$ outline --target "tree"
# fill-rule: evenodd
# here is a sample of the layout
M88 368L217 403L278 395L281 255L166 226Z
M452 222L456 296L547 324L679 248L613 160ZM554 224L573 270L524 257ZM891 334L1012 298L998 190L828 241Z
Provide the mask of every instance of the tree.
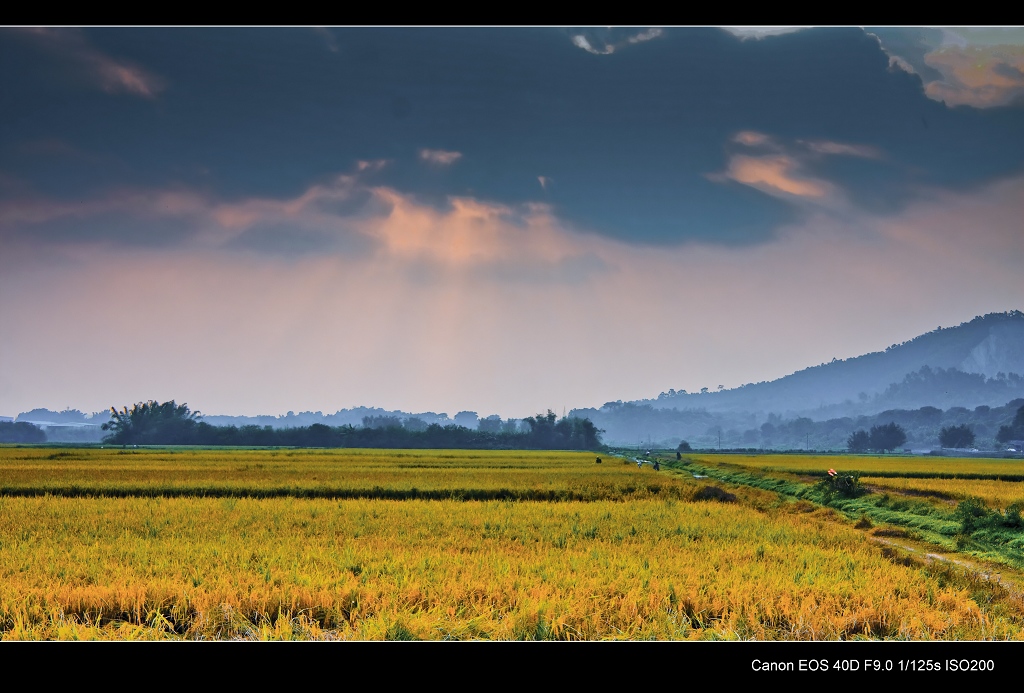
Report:
M1001 426L996 437L997 441L1001 443L1006 443L1012 440L1019 440L1024 439L1024 404L1017 411L1012 424Z
M115 407L111 408L112 419L102 425L101 429L114 432L104 438L104 442L115 444L186 444L192 442L201 415L199 411L191 412L186 404L179 405L173 400L162 403L151 401L134 404L130 410L125 406L120 412Z
M535 417L528 417L524 419L530 430L528 437L530 447L545 449L596 449L601 446L600 435L603 431L598 429L588 418L566 417L556 421L556 415L549 409L546 415L539 414Z
M563 445L570 449L597 449L601 447L600 435L603 431L598 429L589 418L565 417L558 422L555 427L556 432L564 439Z
M421 432L426 430L428 426L425 421L417 417L409 417L404 420L403 427L408 431L417 432Z
M364 428L379 429L402 428L402 421L399 417L392 415L379 415L375 416L366 416L362 417L362 423Z
M533 443L536 447L548 449L554 449L554 443L556 415L549 409L546 415L539 414L535 417L526 417L524 420L528 425L530 429L530 435Z
M955 426L943 427L940 432L939 438L941 446L945 448L967 448L973 446L975 441L975 435L971 429L967 424L962 424Z
M0 424L0 443L44 443L47 439L44 431L39 427L33 424L26 422L16 422L2 421Z
M895 449L903 445L906 441L907 437L904 429L893 421L888 424L872 427L869 436L869 442L870 448L884 453Z
M477 430L483 433L488 433L497 434L501 432L502 426L502 421L499 415L491 415L487 417L479 419L477 425Z
M471 411L461 411L455 415L453 420L455 424L472 430L476 428L479 419L477 412Z
M322 447L333 447L337 445L339 436L331 427L321 423L314 423L305 429L302 444L303 446Z
M691 445L686 441L684 440L679 443L677 450L679 452L688 452L692 451Z
M847 443L848 450L853 453L862 453L867 451L871 446L870 434L864 430L858 430L849 436Z

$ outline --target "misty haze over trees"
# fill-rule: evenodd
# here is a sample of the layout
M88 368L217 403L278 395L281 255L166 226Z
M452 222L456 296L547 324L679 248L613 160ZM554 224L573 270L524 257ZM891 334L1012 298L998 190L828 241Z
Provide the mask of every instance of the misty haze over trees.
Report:
M609 445L675 447L685 439L695 448L845 450L852 434L895 423L906 432L905 445L912 449L970 446L945 444L954 429L963 443L969 430L973 444L987 450L1024 438L1024 420L1016 422L1017 409L1024 403L1024 316L1020 311L985 315L952 328L941 328L880 352L815 366L774 381L698 393L670 390L651 400L606 402L602 407L573 409L567 418L588 420ZM548 436L546 416L519 420L461 410L453 417L437 412L408 413L361 406L328 414L320 412L290 412L282 416L202 416L202 426L223 429L220 440L299 440L315 431L318 440L342 440L376 446L389 446L388 441L452 441L451 447L509 445L519 436L532 435L536 441ZM111 420L110 412L88 415L70 408L61 412L37 409L19 415L16 422L39 427L50 442L100 442L105 433L100 426ZM561 432L557 435L580 441L589 434ZM14 432L0 433L0 442L16 442ZM285 442L235 443L240 444L296 445ZM347 433L323 433L344 429Z
M694 449L845 450L850 434L895 422L906 431L905 447L926 451L940 447L940 433L944 427L968 425L976 436L975 446L991 450L1003 441L1024 439L1024 435L998 440L998 432L1013 421L1017 411L1024 403L1023 397L1000 407L979 406L973 409L954 407L944 410L928 406L917 409L892 409L873 414L816 421L808 417L785 418L773 413L762 415L750 413L714 413L698 410L655 409L649 405L630 403L613 403L598 410L573 410L569 415L588 416L606 432L602 438L610 445L654 447L674 449L685 439Z
M451 418L445 413L426 412L414 414L377 408L359 407L340 410L333 414L309 411L297 413L291 411L281 416L266 415L258 416L202 415L202 420L209 425L225 427L251 427L280 429L303 428L318 424L334 427L342 426L384 428L395 423L410 430L423 431L430 425L446 426L457 425L486 432L514 433L528 430L525 423L518 419L502 420L497 414L480 419L476 412L462 411ZM38 408L18 415L15 420L41 428L50 442L83 443L101 442L105 434L101 426L112 419L111 410L86 415L75 408L58 411Z
M567 417L560 420L549 410L546 415L524 418L525 427L513 432L472 430L457 424L420 426L424 422L385 416L367 417L363 427L344 426L332 427L317 423L304 427L275 428L268 426L214 426L202 421L200 412L192 412L186 404L179 405L172 401L161 403L151 401L112 411L112 419L102 426L102 430L111 432L102 442L118 445L195 445L408 448L525 449L601 449L600 432L589 420Z

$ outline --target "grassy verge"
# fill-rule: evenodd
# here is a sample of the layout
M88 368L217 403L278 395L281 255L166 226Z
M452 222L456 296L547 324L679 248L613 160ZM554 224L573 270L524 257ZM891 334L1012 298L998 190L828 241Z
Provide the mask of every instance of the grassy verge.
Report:
M925 500L909 499L894 493L868 493L852 498L827 498L817 487L817 482L808 482L792 474L745 468L730 464L715 464L685 456L682 460L665 459L661 463L670 469L695 476L711 478L726 483L772 491L792 501L805 501L829 507L851 520L895 526L907 530L909 536L935 545L947 551L953 551L1004 564L1019 569L1024 569L1024 533L1020 528L999 526L990 519L969 531L965 531L962 514L952 507L944 508Z

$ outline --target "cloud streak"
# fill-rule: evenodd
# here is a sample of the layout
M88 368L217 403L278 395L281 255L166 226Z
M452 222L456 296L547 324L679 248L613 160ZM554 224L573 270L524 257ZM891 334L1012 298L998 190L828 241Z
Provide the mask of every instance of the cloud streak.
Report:
M621 37L617 36L622 32L611 28L602 32L591 30L573 34L570 39L574 45L594 55L609 55L627 46L647 42L661 37L664 32L659 28L651 28Z
M748 185L776 197L823 198L830 192L831 186L825 182L801 175L799 163L793 158L781 155L757 156L735 155L730 159L727 171L716 179L730 179L741 184Z
M773 197L785 200L798 206L810 205L817 209L828 208L835 210L846 207L848 203L841 187L810 172L815 162L825 157L840 156L868 159L882 159L882 152L875 147L825 140L797 140L788 144L765 133L744 129L736 133L730 140L733 145L741 145L731 153L725 171L706 175L708 179L718 182L734 182L751 187Z
M462 153L455 151L450 151L438 149L428 149L424 148L419 150L419 155L420 159L431 164L442 166L450 166L463 157Z
M128 61L115 59L94 48L80 31L71 29L36 28L23 30L29 35L35 38L38 44L50 52L76 64L82 72L87 82L107 93L115 94L124 93L149 99L155 98L165 87L163 80L143 68Z
M745 40L750 39L762 39L771 36L779 36L799 31L803 29L813 28L808 26L724 26L723 29L737 37Z
M882 158L882 153L875 147L864 145L854 145L824 140L818 140L816 141L801 141L800 144L804 145L811 151L820 154L850 156L869 159L877 159Z

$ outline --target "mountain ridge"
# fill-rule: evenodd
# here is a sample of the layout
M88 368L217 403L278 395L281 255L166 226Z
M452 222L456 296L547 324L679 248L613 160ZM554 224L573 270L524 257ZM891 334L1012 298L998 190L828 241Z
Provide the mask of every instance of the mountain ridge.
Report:
M771 411L790 414L806 414L840 406L859 411L865 406L887 408L882 400L887 392L924 368L980 376L986 381L1007 379L1024 373L1024 313L1016 310L980 316L954 327L939 328L883 350L809 367L775 380L749 384L715 392L690 393L670 391L661 393L656 399L634 400L634 404L648 404L656 408L705 409L710 412L745 411ZM975 403L957 402L958 406L974 406L991 403L979 401ZM1003 394L994 392L997 401ZM923 401L919 406L934 405Z

